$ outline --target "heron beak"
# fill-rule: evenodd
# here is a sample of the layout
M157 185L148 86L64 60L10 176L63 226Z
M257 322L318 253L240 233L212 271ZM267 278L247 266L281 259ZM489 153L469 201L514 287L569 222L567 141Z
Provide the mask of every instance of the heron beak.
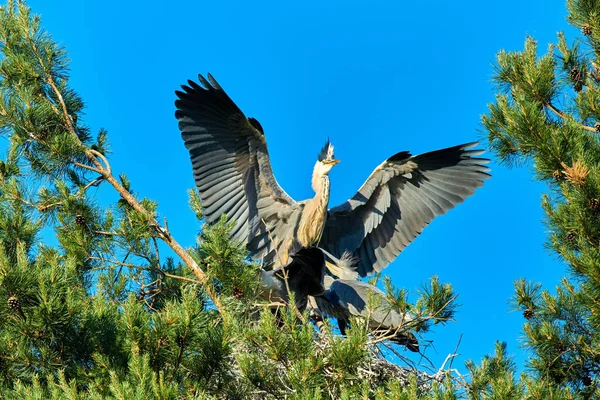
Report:
M337 164L341 161L339 160L334 160L327 162L332 165L332 166Z

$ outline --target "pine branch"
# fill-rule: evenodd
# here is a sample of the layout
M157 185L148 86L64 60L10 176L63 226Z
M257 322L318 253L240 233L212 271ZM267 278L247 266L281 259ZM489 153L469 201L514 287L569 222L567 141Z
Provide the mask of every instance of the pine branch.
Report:
M561 119L566 120L568 118L566 114L558 109L551 103L544 103L544 105L556 115L560 117ZM593 127L588 126L580 123L577 123L581 128L587 131L597 133L599 132Z
M161 240L167 244L182 260L192 271L198 280L205 288L207 292L217 309L222 310L221 300L214 291L210 288L208 275L202 270L191 256L159 223L123 185L112 174L110 165L108 161L103 155L96 151L88 148L81 142L76 132L63 97L54 80L51 74L48 74L46 81L50 86L54 92L61 106L65 123L68 130L72 136L84 149L84 153L88 160L94 164L95 168L90 167L80 163L73 163L76 165L91 170L100 174L120 195L133 209L145 216L156 229ZM35 44L33 39L31 39L33 48L35 48ZM101 158L102 162L97 159Z
M38 40L47 40L46 45L54 46L39 28L37 20L32 19L27 8L22 4L18 3L18 10L15 14L11 14L14 10L15 4L11 2L8 6L8 16L13 17L22 25L19 31L24 37L20 38L28 45L37 65L31 68L37 69L39 78L44 84L48 85L49 93L43 92L48 103L55 113L59 114L63 125L73 141L78 146L89 163L84 163L76 159L66 160L72 165L98 174L115 189L124 200L136 211L145 217L150 225L156 229L158 237L172 249L192 271L200 283L205 287L208 294L217 308L221 310L221 301L215 292L210 288L208 276L189 254L156 219L118 180L113 174L108 159L101 153L84 144L74 123L76 116L72 116L63 93L65 77L55 77L55 71L52 56L41 50L38 44ZM34 133L36 128L32 125L28 133L31 140L44 146L52 153L52 147L44 140ZM15 31L7 30L8 34L17 35ZM8 113L4 109L1 115L8 117ZM8 39L3 46L8 46ZM60 69L66 67L59 64ZM29 125L29 120L24 122ZM57 79L62 80L60 84Z

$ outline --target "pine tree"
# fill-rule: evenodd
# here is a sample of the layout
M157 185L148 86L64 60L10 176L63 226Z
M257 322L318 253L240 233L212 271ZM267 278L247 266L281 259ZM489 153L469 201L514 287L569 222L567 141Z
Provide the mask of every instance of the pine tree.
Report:
M495 77L499 93L483 119L491 148L503 162L510 166L525 165L532 167L536 178L548 185L548 193L542 197L542 205L547 217L546 224L550 231L548 245L567 265L569 273L554 290L544 289L537 283L520 280L515 283L514 306L523 312L526 349L530 352L530 372L523 382L531 398L560 398L557 393L585 398L600 398L600 302L600 189L600 0L567 0L568 22L581 31L581 36L571 41L562 33L558 33L558 41L541 56L535 39L527 37L524 50L517 52L502 52L498 53Z
M10 0L0 11L0 133L9 140L6 155L0 163L0 397L10 399L37 398L147 399L212 398L353 398L452 399L465 388L447 369L428 374L408 362L393 364L384 356L398 350L369 336L365 321L354 320L346 338L336 334L328 321L316 324L292 306L279 305L277 312L258 295L258 264L249 262L243 249L227 240L228 226L221 222L203 230L194 249L183 249L165 223L158 223L156 203L135 193L127 177L110 169L108 132L93 133L82 121L83 101L69 85L67 54L41 27L41 20L21 1ZM391 302L401 310L417 314L415 329L423 336L432 326L453 320L456 296L451 286L433 279L412 304L405 293L387 285ZM111 188L120 198L111 205L101 208L89 189L99 186ZM202 219L202 208L196 193L190 191L190 206ZM47 245L48 231L57 237L58 245Z

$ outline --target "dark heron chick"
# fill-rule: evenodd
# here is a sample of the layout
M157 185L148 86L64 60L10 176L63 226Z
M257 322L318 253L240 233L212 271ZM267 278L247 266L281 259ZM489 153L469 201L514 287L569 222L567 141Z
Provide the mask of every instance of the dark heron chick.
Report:
M278 184L272 171L264 130L256 119L246 117L210 74L207 79L200 75L198 83L190 81L177 92L176 115L185 145L189 151L195 179L199 192L206 221L211 224L225 214L234 227L231 232L232 240L244 243L252 257L276 268L287 265L289 256L302 247L317 246L339 258L346 250L359 259L357 270L362 277L384 269L437 216L442 215L474 193L488 177L487 159L478 158L484 150L473 150L475 142L413 156L407 151L395 154L377 167L353 197L344 203L328 210L330 189L329 171L339 161L335 159L333 146L328 140L319 155L312 174L313 199L296 202Z
M326 289L323 295L315 298L320 311L337 320L340 331L344 336L350 317L361 317L367 320L368 327L372 334L379 337L384 337L388 340L407 347L410 351L419 352L419 343L414 334L410 331L414 326L415 317L407 313L401 313L393 309L385 293L376 287L362 281L337 279L327 275L324 279L324 285Z
M289 292L293 293L297 310L301 312L305 309L307 302L308 296L319 296L323 294L325 289L322 283L325 269L325 258L323 253L320 249L313 247L302 248L291 256L291 262L286 266L269 271L261 270L260 287L263 298L267 301L289 303L290 299Z

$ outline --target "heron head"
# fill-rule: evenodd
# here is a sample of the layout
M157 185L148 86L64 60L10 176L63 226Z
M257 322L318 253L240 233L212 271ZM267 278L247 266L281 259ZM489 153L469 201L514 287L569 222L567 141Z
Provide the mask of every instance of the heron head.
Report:
M332 167L337 164L341 160L336 160L334 156L334 146L330 143L329 138L326 143L322 149L319 154L316 168L323 174L328 174Z

